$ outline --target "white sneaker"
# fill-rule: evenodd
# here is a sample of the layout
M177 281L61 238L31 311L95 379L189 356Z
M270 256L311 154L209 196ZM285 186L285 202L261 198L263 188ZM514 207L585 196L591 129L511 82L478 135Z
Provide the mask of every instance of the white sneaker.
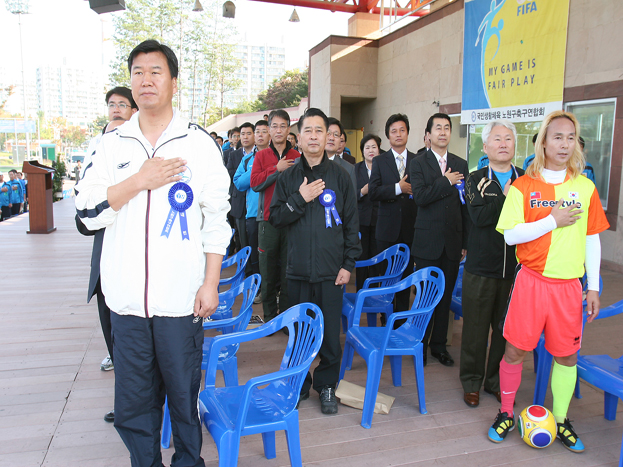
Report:
M258 304L262 302L262 299L261 292L258 292L253 302L254 304Z
M114 369L114 366L112 361L109 355L101 362L100 369L103 371L109 371Z

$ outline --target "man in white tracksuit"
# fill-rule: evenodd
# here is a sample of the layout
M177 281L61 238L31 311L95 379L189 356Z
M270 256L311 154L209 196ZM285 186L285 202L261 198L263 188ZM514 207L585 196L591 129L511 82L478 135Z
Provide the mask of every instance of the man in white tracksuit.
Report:
M111 315L116 377L115 388L115 426L130 453L133 467L162 466L159 442L164 396L168 396L176 452L170 464L175 467L205 466L200 454L202 437L197 408L197 397L200 385L203 336L202 317L212 315L218 304L218 285L221 263L232 232L227 224L229 176L223 164L220 148L202 128L185 120L172 109L172 97L177 91L177 59L171 49L150 39L138 45L128 57L133 96L140 109L129 121L103 136L98 150L79 185L76 200L77 215L90 231L106 227L101 258L101 284Z

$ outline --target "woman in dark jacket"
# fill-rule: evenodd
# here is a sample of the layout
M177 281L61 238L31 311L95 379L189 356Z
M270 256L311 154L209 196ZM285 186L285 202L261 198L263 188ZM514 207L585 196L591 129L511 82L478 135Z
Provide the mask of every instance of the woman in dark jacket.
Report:
M363 249L360 260L368 259L374 256L377 250L375 238L375 232L377 220L378 202L371 202L368 195L368 185L372 164L373 158L381 153L380 147L381 139L377 135L369 134L361 140L360 147L364 160L355 165L355 170L357 182L357 193L359 220L362 249ZM366 268L358 268L356 274L356 287L359 291L367 278L376 274L375 268Z

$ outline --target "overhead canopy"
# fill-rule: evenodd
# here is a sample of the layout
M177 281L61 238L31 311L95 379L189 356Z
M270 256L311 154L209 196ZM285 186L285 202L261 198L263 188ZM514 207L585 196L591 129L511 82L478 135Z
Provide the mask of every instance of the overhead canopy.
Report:
M390 0L252 0L272 3L328 10L334 12L344 12L351 13L364 12L377 14L381 13L382 2L384 3L383 14L390 15L403 16L409 14L416 16L423 16L429 12L420 10L425 6L433 2L435 0L397 0L398 9L389 8L395 4Z

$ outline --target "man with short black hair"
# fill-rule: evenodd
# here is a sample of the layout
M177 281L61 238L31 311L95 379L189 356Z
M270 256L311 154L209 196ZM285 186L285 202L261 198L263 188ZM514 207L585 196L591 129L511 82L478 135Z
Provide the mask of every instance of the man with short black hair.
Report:
M269 223L270 207L276 182L283 172L293 165L295 160L300 157L300 153L292 148L287 139L290 126L290 118L287 112L283 110L272 110L268 119L270 142L267 148L257 152L252 169L250 183L252 190L259 192L257 213L258 227L258 250L260 273L262 277L261 289L264 318L266 322L276 317L278 313L287 310L289 306L288 290L286 286L286 269L288 250L288 244L285 230L276 228ZM280 291L277 290L280 283ZM279 300L276 299L279 292Z
M224 151L224 158L225 164L227 167L228 160L232 152L238 149L239 144L240 140L240 127L236 127L231 130L228 141L230 146Z
M346 161L338 155L338 153L341 143L341 138L344 134L344 129L341 123L338 119L329 116L328 121L329 124L325 149L328 159L345 169L351 180L355 194L357 190L357 184L354 166Z
M162 466L160 431L165 394L168 399L175 450L173 465L200 467L205 465L201 455L202 434L197 405L200 386L203 337L202 319L214 313L218 304L218 285L222 260L231 234L227 221L229 180L218 146L205 130L181 117L173 108L172 99L177 90L178 60L171 48L149 39L133 49L128 59L133 95L141 109L127 123L104 135L90 168L86 168L75 199L78 218L91 230L105 228L101 268L101 285L111 310L115 361L115 426L130 453L132 466Z
M265 120L258 120L255 125L255 134L254 132L255 140L255 144L258 152L265 149L269 147L270 140L270 132L268 122Z
M418 208L412 250L417 270L432 266L440 268L444 272L445 282L445 291L431 318L423 342L424 362L427 358L427 349L430 344L431 355L439 360L443 366L452 366L454 362L446 347L451 296L458 274L459 264L467 252L467 244L470 221L465 203L464 180L468 174L468 167L465 160L448 152L452 129L452 123L448 114L436 113L428 119L426 130L430 135L431 147L426 153L414 159L410 166L410 176L414 200Z
M297 137L295 133L291 132L290 132L287 138L291 145L295 150L298 150L297 141Z
M101 371L110 371L114 369L114 358L112 338L111 313L101 288L100 275L100 265L102 248L105 229L101 229L94 231L89 230L79 219L76 214L76 225L79 232L85 236L94 236L91 260L91 268L87 298L87 303L96 295L100 322L109 355L103 359L100 365ZM109 122L103 127L102 132L97 135L90 141L81 171L77 177L77 185L85 170L90 166L91 161L104 134L110 132L130 119L138 110L130 89L125 87L115 87L106 93L106 102L108 110ZM114 409L104 415L104 420L108 422L114 422Z
M377 248L379 253L396 244L401 243L411 246L413 239L414 227L417 211L412 194L408 168L415 156L412 152L408 151L407 146L410 127L408 117L403 114L393 114L388 119L385 126L385 133L391 146L390 150L373 158L369 186L369 197L372 202L379 202L377 222L375 232ZM394 311L405 311L409 310L410 290L408 289L395 294ZM412 260L403 273L403 277L407 277L412 271Z
M320 362L313 376L313 387L320 395L321 411L325 414L336 414L338 410L335 389L338 382L341 356L340 334L343 287L350 281L350 275L361 252L361 247L358 236L359 227L356 196L347 173L329 160L325 151L328 122L326 115L319 109L312 108L307 110L298 123L302 155L300 161L278 178L271 207L270 223L277 228L286 229L289 249L287 267L288 288L292 304L311 302L318 305L322 311L324 319L324 338L319 352ZM309 372L301 390L300 400L308 399L312 381L312 376Z
M232 217L236 228L236 246L238 250L250 245L246 228L246 190L239 190L234 183L234 175L243 157L255 152L254 139L254 126L249 122L245 122L240 126L239 130L241 137L242 147L234 150L229 155L226 166L231 179L230 192L230 199L231 209L227 217ZM251 266L249 261L246 269L248 273L251 273Z
M11 207L11 216L16 216L20 214L20 209L24 199L24 191L22 185L18 179L16 169L9 170L9 183L8 183L10 187L9 196Z
M337 155L341 158L353 165L355 164L355 158L347 150L346 145L347 139L347 135L345 131L343 131L342 135L341 135L338 148Z

